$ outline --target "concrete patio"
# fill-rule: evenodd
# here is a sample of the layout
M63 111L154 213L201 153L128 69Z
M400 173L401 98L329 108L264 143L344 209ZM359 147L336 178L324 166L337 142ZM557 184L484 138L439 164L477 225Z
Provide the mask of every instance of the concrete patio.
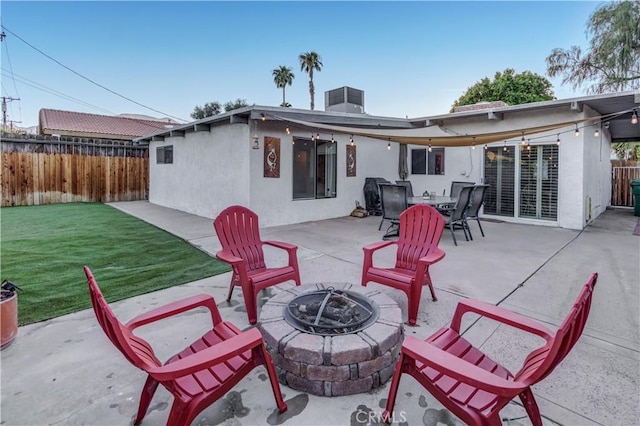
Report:
M613 209L607 211L581 232L558 228L483 221L486 237L482 238L475 223L470 224L476 240L467 243L458 232L459 245L455 247L447 229L440 245L448 255L430 270L439 300L433 303L427 290L423 293L417 327L405 326L405 334L424 338L449 322L457 302L466 297L478 298L538 320L554 330L568 312L582 284L593 271L599 273L589 320L581 340L558 368L533 389L546 425L640 425L640 237L631 234L638 220L630 209ZM90 309L21 328L15 342L1 352L1 425L43 425L47 424L128 425L135 414L145 375L128 363L106 338ZM389 383L369 393L338 397L313 396L282 386L282 391L290 409L283 415L277 412L264 368L257 368L222 399L201 413L194 425L365 425L370 412L373 417L384 409ZM262 229L262 238L297 243L302 282L349 282L359 285L363 258L362 246L380 240L384 231L377 231L380 217L342 218ZM237 289L230 304L224 302L231 274L228 273L111 304L123 323L143 311L176 299L204 292L214 296L224 318L243 328L249 327L240 293ZM118 202L112 206L177 235L212 255L220 248L210 220L144 202ZM523 357L541 341L485 319L473 323L469 317L465 337L513 371L518 369ZM394 418L400 425L462 424L408 376L402 376ZM157 349L162 360L203 332L209 323L206 313L198 311L142 329L143 334ZM142 425L165 424L173 398L163 389L158 390ZM517 399L502 410L503 424L518 425L530 424ZM399 291L371 283L370 287L382 290L400 305L406 320L406 297ZM78 285L87 286L82 269L83 259L77 259ZM381 263L392 263L394 252L388 250L375 259ZM268 261L283 262L282 253L267 251ZM263 303L281 289L273 288L265 291Z

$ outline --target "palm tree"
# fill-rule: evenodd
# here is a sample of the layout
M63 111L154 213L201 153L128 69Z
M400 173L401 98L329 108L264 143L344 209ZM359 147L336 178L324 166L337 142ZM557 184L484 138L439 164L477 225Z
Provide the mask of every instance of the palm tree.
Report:
M301 71L304 71L309 74L310 109L314 111L314 95L315 91L313 81L313 74L314 70L321 71L322 65L322 61L320 56L315 51L311 51L299 55L299 58L301 67Z
M285 89L287 85L291 86L295 76L292 71L291 67L283 66L282 65L272 71L273 78L277 88L282 88L283 94L283 101L280 106L284 107L288 107L291 105L285 101Z

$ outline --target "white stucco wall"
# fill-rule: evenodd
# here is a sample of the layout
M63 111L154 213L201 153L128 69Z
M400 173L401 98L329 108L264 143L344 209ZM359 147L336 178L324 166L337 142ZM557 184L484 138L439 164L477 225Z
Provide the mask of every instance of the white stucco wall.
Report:
M212 127L210 131L188 133L183 137L171 137L162 142L151 142L149 152L149 171L150 179L149 198L150 202L210 218L214 218L224 207L234 204L249 205L250 180L249 159L252 152L248 125L232 124L224 126ZM173 164L156 164L156 147L173 144Z
M337 150L337 198L293 201L293 158L292 139L296 136L309 138L312 134L292 128L291 136L286 134L284 122L256 120L248 124L227 124L213 127L207 132L188 133L183 137L174 137L150 144L150 202L211 218L215 217L224 208L233 204L245 205L258 213L263 227L326 219L348 215L358 201L365 207L363 188L366 177L381 177L393 182L398 180L398 144L392 142L390 151L385 141L355 136L357 166L356 177L346 177L346 149L350 135L334 134ZM595 219L610 203L610 136L604 128L599 138L594 138L592 126L583 128L578 138L573 133L573 126L546 133L540 141L537 134L531 144L554 142L560 132L558 202L558 221L539 220L499 217L502 219L582 230L589 219L587 205L590 198L590 219ZM475 147L445 148L445 175L411 175L411 150L426 147L410 145L408 151L409 178L417 196L426 190L449 194L451 181L483 182L483 168L484 150L482 144ZM564 108L553 110L511 114L503 120L488 120L484 116L447 124L459 134L470 134L497 131L516 126L528 127L561 121L572 121L595 115L593 111L574 112ZM280 178L267 178L263 176L264 136L280 138ZM156 147L173 144L174 164L156 164ZM259 137L260 149L252 149L251 137L255 133ZM332 135L320 132L321 139L330 140ZM517 146L519 141L510 140L508 145ZM501 141L492 146L503 146Z
M337 147L337 198L306 200L294 200L292 179L293 167L293 152L292 141L295 136L308 138L312 135L294 129L290 135L285 134L285 124L277 122L267 122L257 124L257 133L260 139L260 150L252 150L250 157L251 173L250 208L260 215L260 226L272 226L297 223L346 216L354 209L356 199L364 208L365 204L363 192L365 177L382 177L392 181L398 180L398 144L391 143L392 150L387 150L387 142L367 138L355 137L356 153L356 177L346 177L346 147L349 143L349 135L334 135ZM281 138L281 149L280 178L263 178L264 136ZM331 140L331 134L320 133L321 140Z
M452 181L465 181L479 183L481 182L481 168L482 154L479 146L474 150L470 147L453 147L445 148L445 158L444 175L415 174L411 174L411 151L415 149L424 149L427 147L416 145L409 145L408 158L409 170L410 174L408 178L412 183L415 196L420 195L426 191L430 192L435 191L438 195L442 195L444 190L449 195ZM429 154L427 151L427 159Z

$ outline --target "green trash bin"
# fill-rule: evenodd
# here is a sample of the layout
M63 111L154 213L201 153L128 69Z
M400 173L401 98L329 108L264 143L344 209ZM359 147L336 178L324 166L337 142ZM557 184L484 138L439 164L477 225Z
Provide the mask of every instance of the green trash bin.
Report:
M640 179L637 179L630 182L631 187L634 200L634 215L640 217Z

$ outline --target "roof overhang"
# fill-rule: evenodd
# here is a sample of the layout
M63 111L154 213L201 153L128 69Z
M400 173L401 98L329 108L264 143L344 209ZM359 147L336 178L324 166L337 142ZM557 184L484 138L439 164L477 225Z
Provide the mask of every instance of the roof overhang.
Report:
M569 131L572 126L602 125L607 124L613 142L640 141L640 125L631 124L631 115L635 108L640 112L640 93L620 92L560 100L549 101L408 119L324 111L315 111L280 107L250 106L203 119L136 139L137 142L160 141L167 137L182 136L190 132L209 131L211 127L227 124L247 124L251 121L264 120L274 121L311 131L325 131L355 135L408 144L442 146L466 146L486 144L516 138L528 137L546 132ZM528 114L544 116L544 122L525 120ZM469 123L480 124L478 131ZM590 114L585 114L585 107L590 110Z

